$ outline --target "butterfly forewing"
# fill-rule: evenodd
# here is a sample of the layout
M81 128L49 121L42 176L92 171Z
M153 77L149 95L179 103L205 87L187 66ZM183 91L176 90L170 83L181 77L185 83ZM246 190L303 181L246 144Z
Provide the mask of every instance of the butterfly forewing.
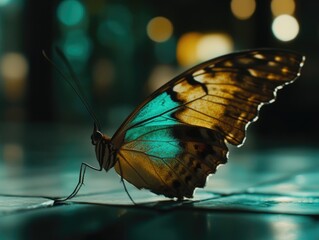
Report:
M225 142L235 145L241 145L245 138L245 132L248 124L257 118L259 109L262 104L269 103L275 99L276 90L282 86L291 82L298 76L304 59L301 55L289 51L273 50L252 50L223 56L203 63L189 70L175 78L156 91L130 115L111 140L117 150L118 161L115 167L118 173L138 188L146 188L156 193L171 197L191 197L196 187L203 187L208 175L215 172L218 165L226 162L227 147Z

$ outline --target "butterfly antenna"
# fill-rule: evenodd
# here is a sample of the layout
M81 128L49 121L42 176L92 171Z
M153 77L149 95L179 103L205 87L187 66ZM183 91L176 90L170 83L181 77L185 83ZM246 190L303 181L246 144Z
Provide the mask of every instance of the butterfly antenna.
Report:
M92 108L89 104L86 96L84 93L83 88L68 60L62 51L57 47L55 47L55 51L66 67L68 71L69 75L67 75L61 71L55 63L49 58L44 50L42 52L43 55L47 60L55 69L60 75L71 87L77 95L94 121L98 128L98 130L101 130L101 126L95 113Z

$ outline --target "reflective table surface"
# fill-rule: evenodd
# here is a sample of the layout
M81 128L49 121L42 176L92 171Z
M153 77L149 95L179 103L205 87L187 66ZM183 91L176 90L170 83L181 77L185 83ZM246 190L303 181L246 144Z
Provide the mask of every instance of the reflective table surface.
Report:
M98 172L88 169L85 178L85 184L75 198L59 204L54 204L54 199L68 196L77 184L80 164L86 162L94 166L98 166L90 140L91 129L77 126L38 125L34 126L11 124L5 124L1 126L0 153L0 239L182 239L319 239L319 150L313 146L269 144L260 144L250 132L246 144L239 149L231 148L228 163L218 169L217 173L210 176L204 189L197 189L193 199L182 201L176 201L155 195L145 190L139 190L127 183L128 191L137 204L132 203L125 192L119 176L112 170L108 172Z

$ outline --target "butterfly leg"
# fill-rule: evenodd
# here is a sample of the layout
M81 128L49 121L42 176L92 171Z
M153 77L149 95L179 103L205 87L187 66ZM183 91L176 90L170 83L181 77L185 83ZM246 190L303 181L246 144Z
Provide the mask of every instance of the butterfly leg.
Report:
M120 165L120 161L118 161L120 173L121 179L121 181L123 185L125 191L129 198L135 206L136 205L137 205L135 201L134 201L132 197L128 191L123 177L121 163Z
M55 200L55 204L58 203L60 203L68 200L71 199L77 195L75 194L77 194L84 183L85 172L87 167L93 170L98 171L102 171L103 168L100 164L100 167L98 168L92 166L86 163L82 163L80 169L79 179L77 184L74 190L73 191L68 197L60 199Z

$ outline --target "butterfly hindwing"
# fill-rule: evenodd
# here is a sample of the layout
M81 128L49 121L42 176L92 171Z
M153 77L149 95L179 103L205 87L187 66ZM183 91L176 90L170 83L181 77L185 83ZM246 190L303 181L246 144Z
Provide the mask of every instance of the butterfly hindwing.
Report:
M227 148L223 139L218 132L208 129L199 127L178 125L167 125L165 126L155 126L145 127L147 131L134 140L126 143L122 147L118 156L119 158L115 166L116 171L120 173L122 168L122 176L128 181L134 184L136 187L149 189L155 193L164 195L168 197L175 197L180 198L193 196L193 192L196 187L204 187L208 175L215 172L218 165L226 163Z
M223 56L203 63L187 71L170 81L155 92L130 115L113 137L112 141L117 151L118 162L115 166L118 173L138 188L146 188L156 193L171 197L191 197L196 187L203 187L208 175L215 172L218 165L226 162L226 154L228 150L225 142L235 145L241 145L245 138L245 132L249 123L256 120L261 105L274 101L277 89L293 81L298 76L304 59L301 55L289 51L273 50L252 50ZM190 160L192 159L193 167L187 167ZM202 167L197 170L196 165ZM192 180L188 180L190 175Z

